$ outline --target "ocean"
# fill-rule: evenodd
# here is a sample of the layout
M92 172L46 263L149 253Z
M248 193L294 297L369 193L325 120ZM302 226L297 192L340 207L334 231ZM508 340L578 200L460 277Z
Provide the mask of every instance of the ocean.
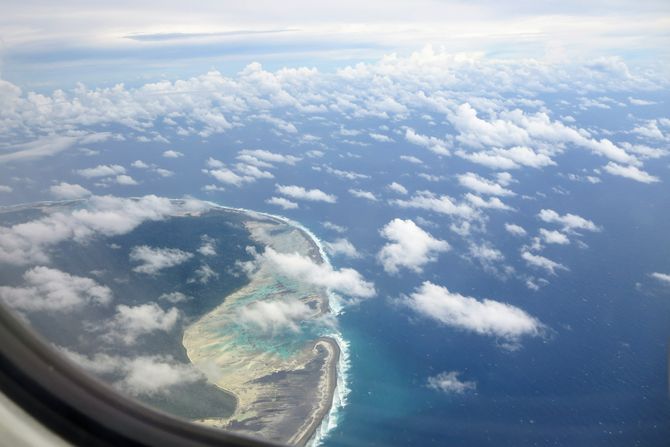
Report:
M251 127L205 141L184 141L184 147L199 147L197 154L184 158L175 177L147 180L132 190L132 195L151 193L171 197L189 195L225 205L284 215L304 225L324 242L345 236L363 256L358 259L331 257L334 267L353 267L376 286L377 296L341 310L338 329L348 348L346 383L342 383L342 404L332 414L320 443L325 446L377 445L382 446L619 446L664 447L670 439L670 399L668 385L668 348L670 341L670 290L649 276L653 272L670 272L670 177L665 160L648 160L645 168L662 179L662 184L647 185L601 173L603 181L597 184L571 180L566 174L584 175L583 166L602 167L604 159L573 148L555 157L558 166L512 172L516 181L509 186L517 195L504 199L514 211L487 211L486 231L463 239L450 230L450 218L432 212L393 206L386 185L396 180L412 191L428 190L457 197L464 192L455 179L456 174L472 171L484 176L492 173L457 157L441 158L400 145L384 144L327 150L324 159L304 160L301 168L277 165L274 181L259 181L239 189L228 184L223 192L206 193L200 188L216 181L200 172L208 156L232 163L238 149L274 138ZM413 313L402 300L425 280L478 299L490 298L517 306L544 323L544 336L522 338L515 350L508 347L506 341L453 328ZM378 229L396 217L423 221L422 228L453 246L451 251L440 254L437 262L426 264L421 274L405 271L389 276L375 257L385 242ZM531 269L519 256L523 241L504 231L504 223L521 224L532 237L543 224L537 216L542 208L580 215L596 223L602 231L571 235L571 244L548 246L542 254L568 267L551 276ZM295 184L327 191L338 196L337 204L302 202L297 210L280 211L264 201L274 194L275 184ZM350 196L351 183L309 167L319 165L365 173L371 178L354 181L354 186L373 191L381 200L372 202ZM428 378L447 371L459 371L461 379L476 383L476 389L462 394L441 392L428 387ZM505 260L485 267L467 255L470 242L489 242L503 254ZM139 155L125 143L109 142L108 160L128 165ZM276 140L269 149L284 153L302 154L306 148L295 149L290 141ZM528 289L523 278L529 275L549 281L536 291ZM426 165L410 165L398 157L409 152L426 160ZM153 156L141 156L148 162L164 163L156 143ZM435 182L416 176L419 171L443 176ZM514 267L515 275L501 275L497 269L503 265ZM324 226L327 221L346 228L344 235ZM121 186L110 186L110 194L129 195ZM148 155L153 149L152 142L144 147ZM150 244L151 229L145 235Z

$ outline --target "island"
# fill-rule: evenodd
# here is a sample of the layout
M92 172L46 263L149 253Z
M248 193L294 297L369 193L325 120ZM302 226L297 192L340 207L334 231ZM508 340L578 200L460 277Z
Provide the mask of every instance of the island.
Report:
M236 405L233 415L227 418L200 419L201 423L292 445L306 445L315 435L321 423L331 409L337 384L337 372L341 351L336 338L322 335L324 326L319 322L331 313L327 289L298 282L279 274L262 264L250 276L250 282L224 298L220 305L184 329L183 343L190 361L206 375L209 381L236 397ZM279 218L255 213L244 223L254 241L277 252L294 253L309 257L316 263L327 262L316 241L306 231ZM259 332L256 327L247 327L239 319L241 309L254 303L281 300L287 297L300 300L312 310L311 315L302 322L299 330L279 334Z

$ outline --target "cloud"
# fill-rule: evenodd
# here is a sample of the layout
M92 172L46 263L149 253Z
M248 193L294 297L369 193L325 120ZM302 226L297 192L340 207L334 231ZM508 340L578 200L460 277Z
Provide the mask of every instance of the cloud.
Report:
M136 160L130 164L131 166L137 169L146 169L156 173L162 177L169 177L175 174L174 172L157 166L153 164L149 165L141 160Z
M302 159L292 155L287 155L275 153L265 150L258 149L254 150L246 149L239 152L240 155L244 155L251 156L257 159L263 160L267 162L274 163L282 163L290 165L294 165Z
M209 157L206 161L206 166L213 169L221 168L225 166L225 164L219 160Z
M417 164L423 164L423 161L418 158L414 156L405 155L401 155L400 158L401 160L406 161L410 163Z
M159 296L158 300L163 300L175 304L192 300L193 298L192 296L184 295L186 294L176 291L175 292L165 293Z
M170 248L154 248L144 245L140 246L136 246L131 249L129 258L131 262L139 263L140 265L133 267L133 271L150 275L157 275L161 270L179 265L187 261L193 257L193 254L178 249Z
M208 264L202 263L194 272L194 277L189 279L188 282L190 283L194 282L198 282L202 284L207 284L211 280L219 277L219 274L212 269Z
M479 164L494 169L502 169L507 170L512 169L516 169L520 167L516 162L502 155L493 153L493 151L467 152L460 150L455 153L460 157L466 159L474 163Z
M394 142L394 140L386 135L377 133L370 133L370 137L374 140L378 142Z
M306 189L300 186L290 185L286 186L277 184L276 187L277 192L283 195L299 200L316 201L320 201L328 203L334 203L338 200L336 196L326 193L318 189Z
M504 256L500 250L494 248L490 243L485 242L480 244L470 243L468 248L468 252L471 257L478 260L483 265L491 265L494 263L498 263L504 260Z
M469 205L462 203L455 203L452 198L447 195L438 196L430 191L419 191L408 200L395 199L389 202L402 208L414 208L427 210L442 214L450 215L467 219L471 219L478 216L477 211Z
M445 140L420 134L416 132L411 128L407 128L405 134L405 139L410 143L424 147L439 155L449 155L450 153L448 149L449 144Z
M212 238L207 235L201 235L201 244L197 251L203 256L207 256L209 257L217 255L216 248L216 240Z
M87 305L105 305L112 301L112 291L107 287L101 285L89 278L71 275L59 270L42 266L38 266L31 269L23 274L25 285L21 287L0 286L0 296L6 303L15 308L26 311L70 312L78 310Z
M127 173L124 167L119 165L114 165L99 165L93 168L81 169L77 171L78 174L86 178L93 178L114 176Z
M345 233L347 230L347 228L328 221L324 221L326 222L322 222L322 226L327 229L334 231L338 233Z
M638 106L644 106L657 104L657 102L648 100L630 97L628 97L628 100L630 104Z
M401 268L406 268L416 273L421 273L425 264L436 261L439 253L449 251L451 247L446 241L437 239L419 227L411 220L404 220L396 218L391 221L380 230L380 234L390 242L383 246L377 257L386 272L392 274L397 274Z
M542 269L555 276L557 270L570 270L565 266L540 255L536 255L531 253L527 251L523 251L521 255L528 265L533 267Z
M658 182L660 181L658 177L652 175L634 166L625 166L612 162L610 162L604 167L605 171L613 175L631 179L646 184Z
M477 112L470 104L466 102L447 114L449 121L460 134L455 138L463 144L476 148L493 147L507 147L511 146L528 147L533 144L571 144L588 150L617 162L631 164L639 164L638 159L607 139L597 140L589 137L588 132L571 128L560 122L551 120L547 114L542 112L531 115L518 110L503 113L501 117L494 117L490 122L479 118ZM531 155L527 150L518 153L517 161L512 158L515 164Z
M360 258L361 256L353 244L346 239L340 238L332 242L324 242L325 249L329 254L334 256L341 255L350 258Z
M459 183L464 187L481 194L500 196L510 196L515 195L515 193L492 181L486 179L472 172L467 172L469 173L459 175L458 178Z
M541 228L539 231L542 238L546 243L551 244L566 245L570 243L569 238L564 234L558 231Z
M259 159L250 155L242 154L237 154L236 159L243 163L266 169L275 167L274 165L265 161ZM223 166L223 163L220 164Z
M204 170L202 171L210 175L220 182L240 187L245 183L250 183L255 181L255 178L247 175L239 175L229 169L225 168L220 169Z
M116 176L115 180L117 184L129 186L136 185L139 183L130 176L128 175L123 174L125 175L120 175Z
M208 184L201 188L203 191L208 192L224 192L226 189L224 187L216 185L217 184Z
M39 159L46 157L55 155L64 151L72 147L77 143L79 139L75 137L63 136L54 136L50 137L44 137L34 141L13 146L14 151L0 153L0 164L18 161L27 161Z
M146 169L150 168L150 165L147 164L141 160L135 160L135 161L131 163L131 166L135 168L142 169Z
M612 90L634 93L668 85L662 70L630 71L623 62L557 64L544 59L532 60L525 51L523 58L491 58L473 53L450 54L427 46L405 57L390 55L373 62L344 67L334 72L302 67L270 72L257 63L249 64L232 78L213 70L185 79L157 81L131 87L121 85L91 89L80 84L70 91L56 90L50 94L25 91L4 80L0 86L3 109L0 131L1 135L52 135L57 132L78 132L83 128L109 127L132 130L138 139L165 141L155 128L159 124L163 133L173 132L180 136L196 135L202 138L227 131L250 120L260 120L286 132L296 132L295 125L275 115L300 119L303 114L328 111L350 119L370 117L395 118L413 115L447 116L455 125L457 137L466 142L481 143L481 138L502 144L479 144L477 148L525 146L535 149L574 144L620 157L619 163L635 164L614 143L593 139L585 129L574 129L552 119L543 103L540 113L530 114L517 109L503 110L505 103L538 108L540 101L527 99L549 91L561 93ZM71 41L77 52L43 47L36 49L21 36L14 39L13 49L24 55L24 60L46 60L43 55L70 58L69 63L112 54L115 59L120 53L112 47L122 41L127 60L156 60L157 55L174 60L174 45L184 39L132 40L121 38L90 51ZM442 138L428 137L406 127L403 132L416 142L443 153L452 142L450 137ZM420 41L449 30L407 24L392 35L422 34ZM194 43L211 58L212 40L188 37L189 50L182 46L179 54L191 57ZM55 41L49 33L34 32L43 43ZM107 38L74 39L95 46ZM555 17L541 19L542 25L556 28ZM472 49L477 40L463 38L459 41ZM474 105L488 114L486 120L476 116ZM361 33L358 27L337 27L351 33ZM607 29L621 29L607 20ZM312 33L303 29L292 36L304 35ZM97 27L96 33L113 36ZM335 35L323 28L329 40ZM46 70L37 70L37 76L45 76ZM280 44L276 51L286 51L285 45ZM151 51L151 58L137 56ZM466 97L473 103L458 104ZM663 20L656 18L657 30ZM519 34L506 34L520 40ZM572 24L566 18L562 25Z
M317 263L308 257L296 253L290 254L280 253L268 247L259 258L261 262L283 275L314 285L324 287L335 292L354 298L370 298L376 294L374 286L371 282L366 281L356 270L349 268L335 269L326 263Z
M203 169L203 172L214 177L220 182L234 185L239 187L246 183L252 183L259 179L270 179L275 177L271 172L262 170L258 167L274 167L268 164L249 156L238 156L238 159L243 158L248 163L235 163L234 171L225 166L223 162L210 157L206 162L206 166L213 169Z
M428 378L427 382L427 386L432 389L446 393L462 394L468 391L472 391L476 390L476 383L471 381L463 381L459 379L460 373L456 371L451 371L449 372L443 372Z
M206 377L191 364L177 362L172 356L150 355L131 357L115 356L103 353L98 353L91 357L85 356L71 351L65 348L59 348L63 353L83 368L98 375L112 375L119 378L113 382L114 387L133 396L143 396L166 395L170 394L172 387L197 382L204 381Z
M284 210L295 209L299 208L298 203L294 202L282 197L272 197L266 200L266 203L278 206L284 209Z
M518 225L514 224L505 223L505 230L509 233L515 236L520 236L518 237L524 236L527 234L526 230L522 227Z
M5 185L0 185L0 193L9 193L13 191L13 188L9 186Z
M430 174L424 173L419 173L417 176L431 182L437 182L441 181L445 179L445 177L437 175Z
M236 171L244 177L250 177L256 179L266 178L267 179L274 178L274 175L268 171L261 170L256 166L248 164L241 163L237 163L235 166Z
M370 176L351 171L346 171L333 168L329 166L325 166L324 168L327 173L334 175L347 180L351 180L366 179L370 178Z
M549 209L542 209L537 216L543 221L549 223L554 223L562 226L564 232L573 232L577 230L583 230L595 232L600 231L600 228L593 222L578 215L568 213L564 215L560 215L556 211Z
M44 217L6 227L0 226L0 261L17 265L23 265L49 262L48 250L59 243L68 240L78 243L84 243L98 236L114 236L128 233L145 221L162 220L177 213L198 212L209 207L205 203L193 200L185 200L178 202L152 195L133 199L110 196L94 196L86 201L83 208L57 210Z
M153 302L150 302L136 306L120 305L116 307L116 313L105 327L105 338L109 340L117 340L126 345L134 345L139 337L159 331L167 332L173 329L180 315L178 309L173 307L166 311L162 309L159 305Z
M124 378L117 382L116 386L132 395L145 395L168 394L170 387L204 380L204 375L191 364L178 363L170 356L141 356L121 363L120 366L125 374Z
M456 110L448 114L448 118L450 122L459 133L457 138L460 142L469 146L478 147L491 146L496 147L514 145L522 145L530 142L530 137L527 131L512 122L501 119L496 119L490 122L479 118L476 110L468 103L463 103L456 108Z
M670 285L670 274L655 272L650 274L651 277L667 285Z
M409 296L404 298L405 304L418 314L444 325L482 335L492 336L501 338L512 344L516 344L521 337L528 336L534 337L542 335L544 327L541 322L521 309L510 304L488 299L480 300L449 291L446 287L440 286L426 281Z
M56 185L52 185L49 190L51 194L55 197L59 199L76 199L86 197L91 195L90 191L80 185L62 182Z
M361 198L372 201L376 201L378 200L375 195L371 192L358 189L348 189L349 193L355 197L360 198Z
M242 325L249 326L264 333L277 334L287 330L295 333L300 332L300 322L311 316L314 312L308 305L296 299L291 299L286 301L279 300L267 301L257 301L243 307L238 311L238 320Z
M392 183L388 185L388 189L399 194L405 195L408 194L408 190L402 185L396 182L392 182Z
M271 124L275 126L279 130L286 132L290 134L294 134L298 132L298 130L295 125L289 122L279 118L271 116L267 114L263 114L259 115L254 115L253 117Z
M184 156L185 155L181 152L173 150L167 150L162 153L162 155L163 157L168 158L179 158Z
M479 164L494 169L517 169L523 166L535 168L540 168L557 164L547 154L539 153L526 146L515 146L508 149L497 148L485 151L474 152L456 151L457 155L474 163Z
M470 193L466 193L465 197L468 202L475 208L491 209L504 210L512 210L513 208L509 206L504 203L497 197L490 197L486 200L476 195Z
M162 177L169 177L175 174L173 173L175 172L165 169L156 167L156 168L153 169L154 172L158 174Z
M631 132L645 138L652 140L658 140L662 141L667 139L659 128L657 120L648 120L644 125L638 126L633 129Z
M637 144L633 144L625 142L621 145L629 151L634 153L638 155L642 158L656 159L670 155L670 153L667 149L647 146L648 145Z

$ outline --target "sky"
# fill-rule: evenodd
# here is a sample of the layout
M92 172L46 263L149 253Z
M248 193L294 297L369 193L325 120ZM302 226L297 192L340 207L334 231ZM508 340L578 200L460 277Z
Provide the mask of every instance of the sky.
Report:
M358 61L370 61L390 53L408 54L428 44L450 53L462 52L479 53L498 58L531 58L557 62L584 62L595 56L618 56L637 65L655 65L669 57L670 6L664 1L618 1L568 2L421 1L319 2L297 1L290 4L256 0L247 2L206 1L184 11L183 3L174 1L106 2L5 1L0 19L0 76L23 86L40 89L70 86L82 81L92 85L135 84L148 80L193 75L214 67L230 75L252 61L259 61L269 68L304 65L327 69Z

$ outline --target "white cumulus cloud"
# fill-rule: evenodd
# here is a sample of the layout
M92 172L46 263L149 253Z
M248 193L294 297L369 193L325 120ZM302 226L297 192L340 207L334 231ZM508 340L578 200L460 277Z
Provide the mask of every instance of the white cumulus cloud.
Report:
M523 251L521 255L528 265L537 268L542 269L555 276L557 270L568 270L568 268L562 264L558 263L540 255L536 255L531 253L527 251Z
M51 194L55 197L59 199L76 199L86 197L91 195L90 191L80 185L63 182L51 186L49 190Z
M300 332L300 322L315 312L306 304L296 299L284 301L280 300L264 301L257 301L241 308L238 313L239 322L244 325L252 327L265 333L276 334L286 330L293 332Z
M89 304L103 305L109 303L112 299L112 293L110 289L89 278L72 275L59 270L42 266L37 266L24 273L23 277L25 285L20 287L0 286L0 298L14 308L27 311L56 311L60 312L78 310Z
M435 238L429 233L419 227L411 220L404 220L396 218L391 221L380 230L380 235L391 242L384 245L378 254L378 258L386 272L393 274L399 273L400 268L406 268L419 274L425 264L436 261L439 253L450 250L450 245L446 241Z
M91 168L81 169L77 171L78 174L86 178L90 178L105 177L114 176L118 175L125 174L126 170L123 166L118 165L114 164L115 165L99 165L95 167Z
M396 182L392 182L392 183L388 185L389 190L390 190L399 194L405 195L408 194L408 190L402 185L401 184Z
M178 249L170 248L155 248L144 245L132 247L130 254L130 261L140 264L134 267L132 271L153 275L158 274L161 270L179 265L187 261L193 257L193 254Z
M336 269L325 263L317 263L308 257L295 253L280 253L268 247L263 254L259 256L259 260L266 263L274 270L289 277L297 279L313 285L325 287L335 292L354 298L370 298L376 294L374 286L371 282L366 281L356 270L349 268Z
M518 237L524 236L527 234L526 230L522 227L516 224L505 223L505 230L509 233L515 236L520 236Z
M480 194L499 196L511 196L515 193L494 182L484 178L472 172L469 172L458 176L458 180L461 185L462 186Z
M539 320L517 307L506 303L488 299L481 300L450 291L445 287L426 281L410 295L405 298L405 303L417 313L445 325L479 334L500 337L514 344L523 336L540 336L543 332L544 326Z
M595 232L600 231L600 228L593 222L578 215L568 213L564 215L561 215L555 211L550 209L542 209L537 216L543 221L549 223L554 223L562 226L564 231L571 232L578 230L583 230Z
M163 157L168 158L179 158L183 156L184 154L178 151L172 150L167 150L162 153L162 154Z
M276 187L277 192L281 194L298 200L315 201L320 201L328 203L334 203L338 200L336 196L326 193L318 189L305 189L304 187L293 185L278 185Z
M135 344L137 340L140 336L153 333L157 331L169 331L174 327L180 315L178 310L174 307L164 311L157 303L150 302L136 306L120 305L116 307L116 312L110 321L106 326L105 338L112 340L117 340L127 345Z
M428 377L427 386L432 389L443 392L448 393L462 394L468 391L472 391L476 390L476 383L472 381L464 381L459 379L460 373L456 371L441 372L435 376Z
M376 196L371 192L363 190L357 189L348 189L349 193L355 197L365 199L371 201L376 201L378 200Z
M650 274L651 277L667 285L670 285L670 274L657 272L654 272Z
M266 200L267 204L279 206L285 210L294 209L300 208L299 207L298 203L289 200L283 197L278 197L274 196Z
M652 175L634 166L630 165L626 166L612 162L609 162L604 168L606 172L613 175L631 179L643 183L655 183L661 180L657 177Z

